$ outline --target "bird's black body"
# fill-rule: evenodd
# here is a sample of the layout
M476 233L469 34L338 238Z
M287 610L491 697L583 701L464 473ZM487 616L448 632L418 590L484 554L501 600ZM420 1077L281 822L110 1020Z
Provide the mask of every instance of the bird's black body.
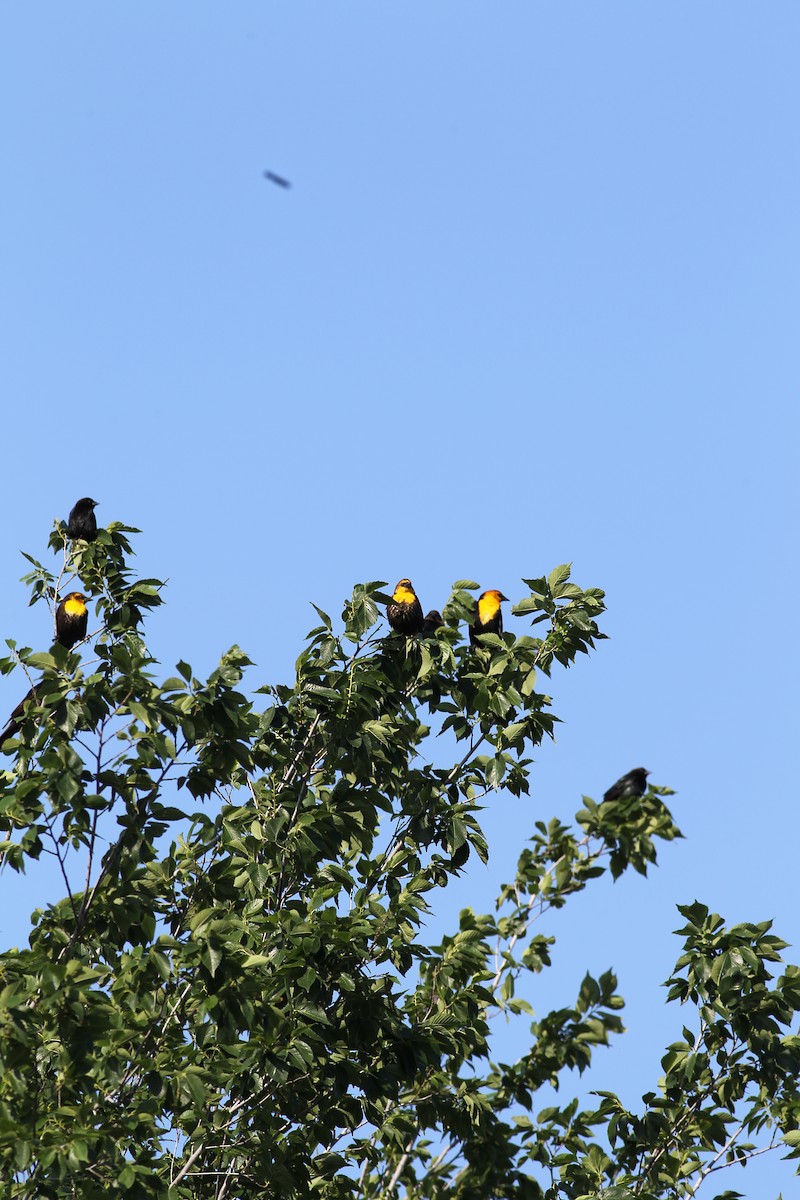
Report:
M88 497L84 497L78 500L70 512L67 525L67 536L72 539L80 539L90 542L96 540L97 530L97 522L93 511L98 502Z
M470 644L477 645L476 638L480 635L491 633L501 635L503 630L501 603L509 598L495 588L483 593L479 598L474 622L469 628Z
M640 797L646 792L648 771L643 768L635 768L619 779L604 793L603 801L611 801L626 798Z
M86 597L80 592L69 592L58 605L55 612L56 642L69 650L86 636L88 619L88 610L86 606ZM20 730L26 706L37 703L36 687L42 688L42 681L32 687L11 713L5 726L0 732L0 748L7 739L15 737Z
M399 581L386 608L387 619L392 629L406 635L415 635L423 632L424 620L421 605L409 579L405 578Z
M25 696L16 706L10 715L6 725L0 733L0 747L8 739L15 737L21 726L21 717L28 702L35 699L35 689L31 688Z
M87 630L88 612L85 601L86 597L80 592L70 592L59 604L55 612L56 641L68 649L72 648L75 644L85 638Z
M425 615L422 630L422 637L432 637L439 628L443 627L444 623L441 613L437 610L431 610Z

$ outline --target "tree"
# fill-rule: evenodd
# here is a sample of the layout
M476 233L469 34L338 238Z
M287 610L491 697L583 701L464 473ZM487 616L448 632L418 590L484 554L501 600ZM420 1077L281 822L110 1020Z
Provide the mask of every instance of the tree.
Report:
M378 625L381 583L357 585L337 626L323 610L298 660L294 685L265 687L254 703L239 690L249 659L235 646L205 682L179 661L176 676L157 682L143 635L144 615L161 602L159 581L133 577L128 527L112 523L92 544L69 543L58 525L50 538L59 574L30 558L32 602L51 602L74 575L93 602L98 626L75 650L11 648L0 670L24 672L32 689L0 780L3 861L16 872L50 854L60 869L65 896L35 912L28 947L0 956L0 1172L10 1197L249 1198L272 1197L642 1198L690 1196L717 1168L780 1144L798 1156L800 1041L790 1030L800 1002L798 969L772 974L784 944L764 924L728 927L699 903L683 908L685 949L669 982L669 998L685 1006L685 1028L663 1058L664 1077L631 1113L607 1090L586 1110L574 1098L536 1110L539 1091L591 1066L593 1049L623 1030L614 975L586 976L572 1005L532 1022L524 1051L511 1065L492 1062L489 1020L499 1010L527 1022L531 1011L515 990L521 976L551 966L545 917L606 872L646 871L656 860L655 842L680 836L659 789L600 804L585 797L574 827L537 820L493 915L462 910L458 928L433 946L426 941L425 915L473 854L486 858L480 808L500 788L519 796L529 790L530 750L552 732L556 718L540 682L601 639L602 591L575 586L567 566L525 582L528 594L516 607L542 636L488 635L473 649L465 637L476 584L459 580L443 611L446 626L430 639L403 638Z

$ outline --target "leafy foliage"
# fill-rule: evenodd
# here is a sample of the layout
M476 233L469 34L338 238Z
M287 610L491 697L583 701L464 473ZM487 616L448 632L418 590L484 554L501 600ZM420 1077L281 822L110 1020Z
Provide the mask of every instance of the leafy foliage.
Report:
M383 583L358 584L337 623L321 610L297 662L294 684L265 687L256 706L240 689L248 658L233 646L205 682L181 661L174 676L158 683L144 637L144 616L162 601L159 581L136 579L129 565L131 529L116 523L89 545L67 543L59 526L51 536L59 573L30 558L31 602L53 604L73 576L95 605L91 644L42 652L12 644L0 672L24 672L32 692L0 778L0 848L6 867L21 872L44 854L58 862L65 895L35 912L28 947L0 955L0 1171L10 1197L248 1198L277 1196L529 1197L533 1200L688 1196L722 1164L746 1158L781 1140L798 1156L800 1040L789 1030L800 1003L797 969L770 976L783 945L765 925L728 928L699 903L683 909L685 950L668 985L670 999L690 1008L695 1021L666 1052L663 1079L635 1114L605 1091L587 1112L573 1099L533 1111L539 1091L591 1066L593 1050L623 1030L615 978L586 976L573 1003L531 1022L526 1051L512 1064L493 1062L489 1021L497 1013L530 1018L529 1006L515 994L521 975L548 969L553 938L535 924L605 873L648 872L657 843L680 836L658 787L641 797L597 804L586 796L575 827L537 820L492 915L463 910L456 931L429 945L425 923L438 891L488 850L479 821L482 804L497 790L527 794L533 748L552 733L557 717L537 681L596 645L604 595L572 584L568 566L531 581L514 613L531 617L541 636L488 635L472 650L463 637L477 584L459 580L443 610L445 627L423 641L388 635L379 620Z

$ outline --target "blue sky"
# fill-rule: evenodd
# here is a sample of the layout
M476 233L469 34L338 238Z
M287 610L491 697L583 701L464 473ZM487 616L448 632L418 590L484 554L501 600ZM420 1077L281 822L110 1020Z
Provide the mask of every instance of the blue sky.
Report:
M470 577L520 598L521 580L571 560L575 581L607 589L609 642L552 683L559 743L540 749L530 800L496 796L487 819L494 841L490 870L473 869L460 902L490 903L533 819L568 815L635 764L676 790L674 813L688 840L663 849L655 875L601 887L555 919L558 970L527 993L538 1011L573 997L584 970L617 969L631 1032L603 1059L594 1086L619 1088L631 1102L659 1076L658 1055L681 1027L659 987L678 955L676 904L700 899L731 921L768 919L798 949L794 732L797 403L800 246L798 143L800 9L789 3L508 3L493 8L467 0L408 6L245 2L232 6L187 1L165 5L7 6L0 17L0 100L4 173L0 300L4 410L3 637L45 646L42 609L28 609L19 549L43 556L50 525L83 493L99 498L98 518L135 524L140 572L169 579L165 607L150 621L151 642L167 673L181 656L205 673L234 641L257 662L250 684L287 678L316 604L336 614L355 581L411 575L426 608L441 604L455 578ZM792 1187L788 1166L761 1160L729 1184L753 1196ZM19 941L41 885L3 875L0 894L20 915L3 940ZM0 700L13 707L19 683L3 679ZM264 168L290 178L291 191L264 181Z

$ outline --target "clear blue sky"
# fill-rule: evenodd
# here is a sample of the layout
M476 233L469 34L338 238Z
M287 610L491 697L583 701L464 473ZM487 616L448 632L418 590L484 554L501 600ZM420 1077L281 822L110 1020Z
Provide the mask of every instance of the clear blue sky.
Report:
M552 683L559 744L540 751L530 800L495 796L488 821L494 840L491 870L473 869L460 901L489 904L534 819L569 814L635 764L676 789L674 813L688 840L662 849L654 876L601 886L555 920L557 970L527 991L537 1011L572 1000L584 970L617 969L630 1032L601 1062L593 1085L618 1088L630 1103L659 1076L658 1057L683 1023L660 989L678 954L676 903L700 899L731 921L773 919L800 962L797 896L796 682L798 319L800 315L800 175L798 149L800 10L795 2L618 3L445 0L426 5L181 2L166 5L12 5L0 14L3 216L0 229L4 492L2 636L45 646L44 610L27 608L20 549L43 556L50 526L83 493L99 498L98 518L135 524L140 572L168 579L167 604L151 621L151 642L167 673L180 656L205 673L234 641L258 663L250 684L287 677L317 604L336 614L355 581L412 576L426 608L441 604L454 578L470 577L519 599L520 581L572 560L575 581L607 589L609 642ZM20 940L43 882L0 877L4 945ZM795 1187L789 1166L761 1161L728 1183L753 1197ZM265 167L291 179L291 191L264 181ZM19 681L1 685L2 704L14 706Z

